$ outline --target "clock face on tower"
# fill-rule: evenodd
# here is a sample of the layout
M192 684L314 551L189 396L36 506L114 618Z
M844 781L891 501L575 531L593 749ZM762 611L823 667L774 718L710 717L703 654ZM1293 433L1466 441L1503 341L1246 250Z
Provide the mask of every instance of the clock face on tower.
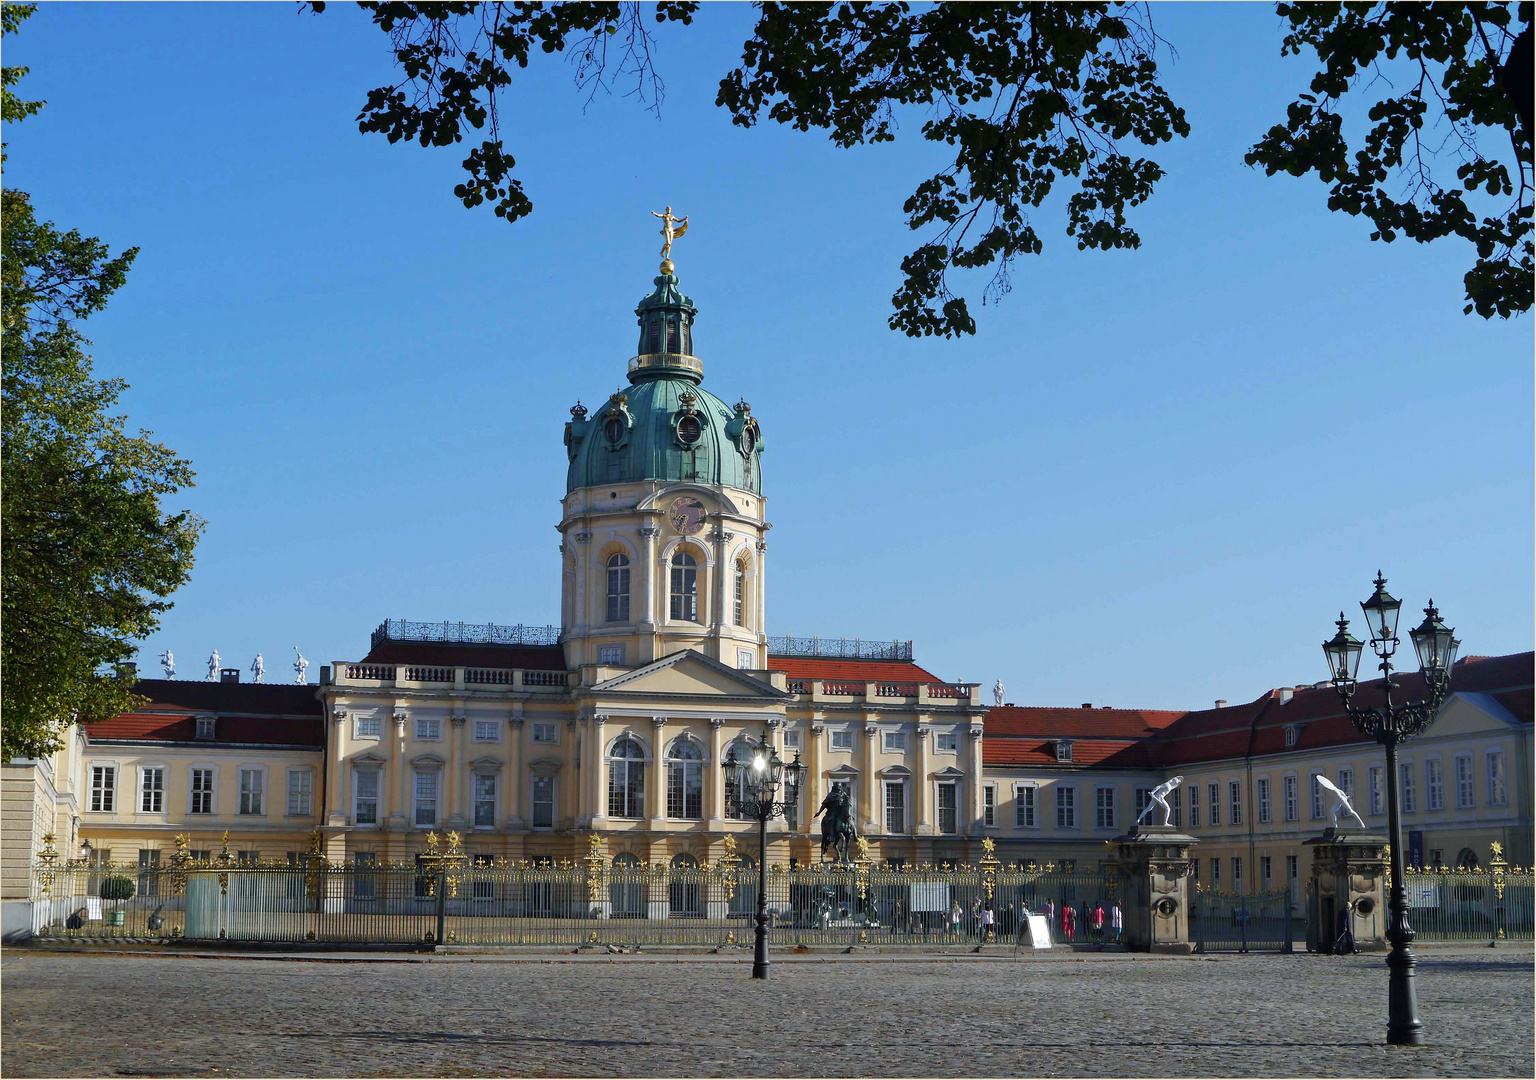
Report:
M706 512L702 503L692 497L679 497L672 502L667 512L668 520L677 532L686 536L692 536L703 528Z

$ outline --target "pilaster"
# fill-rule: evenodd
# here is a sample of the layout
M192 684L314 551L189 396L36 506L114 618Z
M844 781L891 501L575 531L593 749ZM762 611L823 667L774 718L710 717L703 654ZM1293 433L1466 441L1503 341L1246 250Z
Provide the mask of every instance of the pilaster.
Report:
M662 830L665 826L665 771L664 748L666 717L652 717L652 759L646 800L650 803L650 826L652 830Z
M394 770L396 798L388 818L389 829L402 834L409 826L411 814L410 783L410 767L406 759L406 738L408 715L397 707L392 716L394 731L391 747L392 755L391 766Z
M875 801L874 792L878 782L876 764L878 726L872 722L872 717L866 717L863 733L865 737L863 773L858 794L858 827L861 835L870 836L879 832L879 824L875 818Z
M919 836L932 836L934 832L932 822L932 790L930 748L931 727L925 722L926 718L920 717L916 732L918 755L917 759L918 765L915 780L916 790L913 794L915 821L915 834Z
M707 827L712 831L724 829L724 776L721 764L723 752L722 741L723 720L712 717L709 721L710 735L709 752L710 756L705 768L705 783L708 801Z

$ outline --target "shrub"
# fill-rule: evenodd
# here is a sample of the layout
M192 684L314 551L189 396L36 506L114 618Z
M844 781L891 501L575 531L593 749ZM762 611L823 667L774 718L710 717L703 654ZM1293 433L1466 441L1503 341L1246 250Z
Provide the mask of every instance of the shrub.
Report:
M114 901L124 901L132 898L136 891L135 883L132 878L125 876L112 876L102 880L100 888L100 895L102 899Z

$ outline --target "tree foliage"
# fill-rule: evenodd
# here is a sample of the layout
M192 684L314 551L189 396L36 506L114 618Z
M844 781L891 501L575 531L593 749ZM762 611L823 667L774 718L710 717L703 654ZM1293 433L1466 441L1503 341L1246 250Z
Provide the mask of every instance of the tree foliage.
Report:
M0 190L0 336L5 358L0 399L4 496L0 559L4 721L0 757L44 755L58 747L60 731L74 720L85 723L115 715L144 700L131 694L129 679L97 674L133 658L136 640L152 633L168 603L162 598L187 580L201 523L189 513L163 515L159 499L192 483L190 465L143 432L136 438L123 433L124 416L110 414L126 385L121 379L96 379L76 322L98 311L124 282L137 248L113 256L101 241L39 221L26 192ZM21 75L5 70L4 117L10 121L34 114L40 104L15 101L11 89ZM10 34L29 12L5 6L5 31Z
M1247 163L1300 177L1313 172L1329 187L1329 208L1367 218L1376 226L1370 238L1391 243L1399 234L1423 243L1453 235L1473 243L1477 260L1465 276L1466 312L1505 317L1530 309L1532 300L1532 2L1518 4L1316 3L1276 5L1290 26L1281 51L1295 56L1310 48L1320 64L1306 92L1288 107L1286 123L1275 125L1247 155ZM1379 82L1390 90L1369 106L1370 130L1353 154L1344 133L1343 101L1351 92L1367 93ZM1455 162L1456 185L1442 185L1442 155ZM1479 191L1494 208L1480 212L1468 199ZM1394 87L1383 67L1406 76L1406 86ZM1401 186L1396 196L1385 186L1394 175Z

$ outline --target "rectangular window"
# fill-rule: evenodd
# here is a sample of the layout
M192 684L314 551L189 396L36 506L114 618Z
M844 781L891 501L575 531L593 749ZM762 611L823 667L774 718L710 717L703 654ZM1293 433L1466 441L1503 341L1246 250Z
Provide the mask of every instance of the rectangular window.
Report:
M736 652L737 664L737 668L741 670L751 670L755 669L756 661L756 655L754 650L746 648L738 648Z
M1141 815L1145 812L1150 800L1151 789L1143 787L1136 787L1133 793L1134 808L1133 813L1133 821L1141 821Z
M1287 855L1287 873L1293 889L1298 881L1299 877L1299 857L1295 855Z
M356 825L376 825L378 821L378 805L380 781L380 771L370 769L354 772L354 821Z
M215 717L198 717L196 720L196 738L202 740L212 740L215 736Z
M784 732L784 743L786 750L793 750L797 751L801 749L801 733L797 730L788 730Z
M536 775L532 779L532 828L552 828L554 819L555 779L551 776Z
M1319 774L1313 773L1310 778L1311 798L1311 817L1315 820L1323 819L1323 790L1318 780Z
M164 768L143 768L141 779L141 813L160 813L164 811Z
M1456 804L1458 808L1472 808L1475 802L1472 760L1471 755L1462 755L1455 758L1456 791Z
M542 744L553 744L557 742L557 725L550 723L533 723L532 728L532 742Z
M1414 785L1414 770L1411 762L1402 762L1400 766L1400 807L1402 812L1407 813L1416 812L1416 801Z
M379 738L381 731L381 720L379 716L358 716L355 720L355 729L356 737L360 739L371 738Z
M1221 880L1220 859L1214 857L1210 859L1212 883L1212 887L1219 889Z
M259 850L247 850L236 852L236 866L253 867L257 865L260 857Z
M996 802L996 787L992 784L987 784L982 787L983 801L983 823L985 827L995 827L997 823Z
M415 738L419 740L434 741L440 740L440 719L430 719L418 718L415 723Z
M91 811L110 812L115 809L115 768L110 766L92 766L90 806Z
M476 742L498 742L499 738L500 723L496 720L475 720L473 737Z
M1444 810L1444 790L1443 763L1441 759L1434 758L1425 760L1426 776L1426 806L1428 810Z
M376 878L373 873L378 860L375 852L355 852L354 857L353 896L354 900L374 900L376 896Z
M628 622L630 618L630 570L627 557L620 555L610 559L607 569L607 622ZM608 663L600 658L600 662Z
M1199 797L1200 791L1198 784L1191 784L1188 789L1190 808L1191 828L1198 828L1201 823L1201 817Z
M1218 826L1220 822L1219 784L1210 782L1207 786L1208 806L1208 823L1212 826Z
M937 787L938 826L941 834L952 835L958 833L958 785L953 782L940 782Z
M905 784L901 782L886 782L885 787L885 832L892 834L905 833Z
M1015 788L1015 808L1016 828L1034 828L1036 824L1036 795L1037 789L1035 785L1023 785Z
M1070 829L1076 827L1075 814L1075 787L1056 785L1056 824L1058 829Z
M264 771L257 769L240 769L240 790L239 813L245 815L261 815L263 811L262 799L264 782Z
M1115 824L1115 792L1113 788L1105 787L1098 787L1095 792L1096 828L1113 828Z
M1504 751L1498 750L1487 754L1488 792L1488 806L1502 806L1506 804L1507 798L1504 761Z
M194 768L191 772L191 789L190 812L194 814L213 814L214 770Z
M1374 814L1381 814L1385 812L1384 770L1382 766L1371 766L1368 770L1369 798L1369 813Z
M1262 881L1267 888L1272 880L1272 856L1259 856Z
M733 624L739 626L745 626L744 611L745 589L745 575L739 564L734 573L733 592Z
M309 816L312 812L312 801L314 773L307 770L288 772L288 803L287 812L289 816Z
M144 849L139 849L138 854L139 878L138 889L139 895L150 896L159 896L159 876L157 872L160 862L158 850Z
M853 745L853 734L851 730L832 730L830 734L831 746L832 750L851 750Z
M417 771L414 776L414 823L419 827L430 827L436 825L439 781L439 772L434 771Z
M1243 865L1241 857L1232 857L1233 883L1234 890L1241 891Z
M1297 776L1285 776L1283 780L1283 795L1284 803L1283 812L1285 821L1298 821L1299 813Z
M624 647L620 645L603 645L598 648L599 664L610 666L618 666L623 664ZM627 621L627 612L624 620Z
M1191 876L1192 882L1200 882L1200 858L1194 858L1190 860Z
M1241 825L1243 821L1242 804L1242 790L1240 781L1229 781L1229 794L1230 824L1235 825Z
M1339 769L1337 773L1337 785L1346 795L1352 799L1354 794L1353 785L1353 769L1345 767Z
M884 732L884 751L888 753L899 753L906 751L906 736L904 732Z
M1169 822L1173 828L1182 828L1181 800L1182 790L1175 787L1168 795L1170 809Z
M957 752L958 740L958 734L951 732L949 733L939 733L935 735L935 750L941 752Z
M1259 823L1269 824L1271 819L1270 782L1268 778L1257 778L1256 783L1256 793L1258 801L1257 811Z
M476 773L473 778L474 824L475 828L493 828L495 824L496 796L496 775Z

